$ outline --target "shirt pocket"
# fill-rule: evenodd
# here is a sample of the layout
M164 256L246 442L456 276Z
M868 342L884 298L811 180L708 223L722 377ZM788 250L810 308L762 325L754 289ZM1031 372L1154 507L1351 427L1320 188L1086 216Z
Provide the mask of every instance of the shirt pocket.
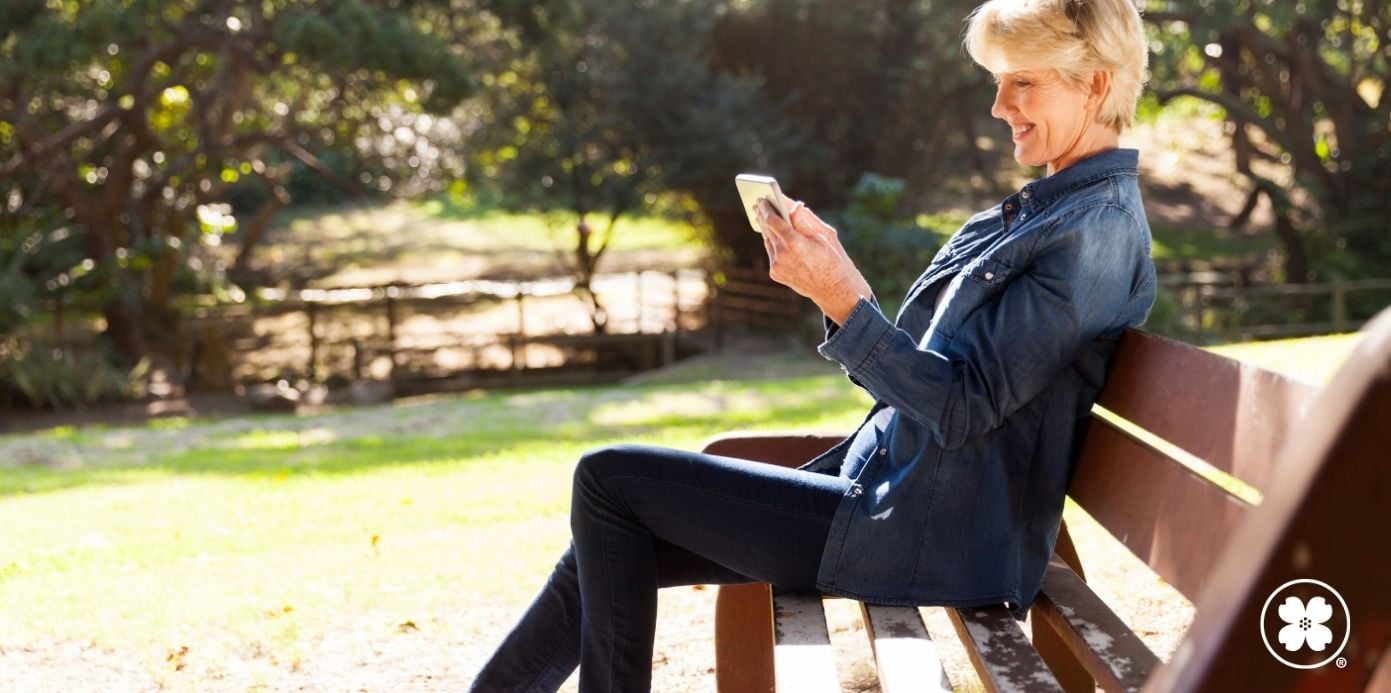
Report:
M933 337L943 340L937 346L944 346L954 340L956 334L961 327L976 311L996 298L1013 274L1013 267L986 255L974 259L963 267L947 290L951 291L943 305L939 315L935 316L932 328L922 340L926 348L935 341Z
M1013 272L1013 268L1007 264L988 256L983 256L974 260L962 269L962 274L967 280L983 287L995 287L1004 283Z

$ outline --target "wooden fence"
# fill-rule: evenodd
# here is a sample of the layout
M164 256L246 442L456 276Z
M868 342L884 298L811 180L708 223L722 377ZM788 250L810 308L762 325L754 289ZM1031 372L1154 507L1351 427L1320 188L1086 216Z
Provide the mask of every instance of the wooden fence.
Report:
M750 329L765 333L775 333L797 337L805 330L812 309L810 303L790 289L770 280L766 269L732 268L710 274L710 327L716 348L723 349L730 334Z
M1382 308L1391 304L1391 279L1334 280L1330 282L1255 286L1223 286L1208 276L1197 282L1191 277L1170 278L1160 284L1175 297L1180 305L1186 330L1219 341L1237 341L1346 332L1356 330Z
M214 386L292 376L314 380L383 378L399 384L452 381L460 388L471 383L519 382L525 370L530 381L545 373L581 382L598 373L620 373L654 368L673 361L684 347L683 338L703 324L707 278L703 270L600 275L593 286L608 310L607 331L595 334L587 311L573 294L573 283L563 279L507 282L475 281L420 285L396 284L366 287L270 292L245 305L210 307L197 310L190 331L192 341L187 370L192 380Z

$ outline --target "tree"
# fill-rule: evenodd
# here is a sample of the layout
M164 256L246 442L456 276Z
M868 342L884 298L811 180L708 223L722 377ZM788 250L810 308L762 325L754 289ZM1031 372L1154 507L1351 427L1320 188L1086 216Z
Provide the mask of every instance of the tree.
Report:
M833 0L759 0L724 15L713 31L711 52L717 72L758 77L767 103L775 104L787 127L805 135L802 146L773 162L787 192L826 210L846 207L861 176L867 172L907 181L903 203L920 209L935 206L974 207L974 201L961 198L978 191L993 192L1005 148L993 142L1008 131L991 125L989 76L973 64L961 48L962 21L979 0L868 0L851 4ZM736 217L726 223L740 237L747 236ZM749 254L756 259L761 247Z
M302 3L285 0L13 0L0 7L0 202L7 205L12 238L39 227L45 214L61 217L63 227L81 240L85 256L80 266L84 285L100 299L110 341L118 354L133 364L146 354L149 335L159 336L175 317L171 307L176 281L205 231L212 208L240 178L259 179L269 193L257 209L239 221L242 267L273 214L290 201L283 181L293 161L358 194L365 184L328 168L315 152L328 150L371 151L382 135L376 124L389 104L411 111L445 113L471 92L470 70L444 33L458 28L448 1L380 4L359 0L324 0Z
M1329 274L1385 273L1391 270L1391 236L1385 233L1385 222L1391 215L1391 97L1385 91L1391 71L1391 4L1376 0L1303 0L1299 2L1172 0L1152 3L1146 17L1152 26L1154 82L1160 105L1180 97L1194 97L1220 106L1230 123L1236 167L1253 185L1243 212L1233 222L1242 224L1263 197L1273 204L1286 281L1301 282ZM1287 171L1287 181L1276 177Z
M766 162L766 153L776 152L787 131L759 101L754 84L744 79L714 74L704 51L718 3L711 0L630 5L599 0L572 0L535 5L494 2L494 7L517 32L522 50L485 96L495 127L480 135L475 174L491 185L504 187L509 204L536 208L569 210L576 218L574 239L566 254L580 293L588 302L595 332L605 330L605 311L590 286L620 217L640 211L665 190L693 194L717 177L723 205L738 207L732 195L732 177L744 164Z

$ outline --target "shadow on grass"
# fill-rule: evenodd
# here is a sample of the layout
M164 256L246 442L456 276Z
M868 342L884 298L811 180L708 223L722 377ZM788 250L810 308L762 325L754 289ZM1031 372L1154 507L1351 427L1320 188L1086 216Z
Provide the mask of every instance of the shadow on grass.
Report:
M15 436L0 443L0 497L45 493L87 486L136 483L175 476L219 475L277 480L314 475L347 475L405 466L436 466L442 468L535 461L558 463L570 461L585 448L616 442L692 445L702 439L733 430L836 430L852 424L866 405L841 378L832 375L764 381L684 383L497 393L394 406L356 409L298 418L232 418L177 427L115 427L61 436Z

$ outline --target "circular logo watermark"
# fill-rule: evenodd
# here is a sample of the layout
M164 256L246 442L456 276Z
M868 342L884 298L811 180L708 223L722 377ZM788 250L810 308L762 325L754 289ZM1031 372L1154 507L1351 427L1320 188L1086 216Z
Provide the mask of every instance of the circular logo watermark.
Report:
M1346 666L1346 661L1339 656L1346 645L1351 632L1351 614L1344 599L1333 587L1321 581L1312 579L1295 579L1282 585L1271 593L1264 604L1261 614L1261 634L1267 649L1274 658L1288 666L1300 669L1311 669L1321 667L1333 662L1339 667Z

